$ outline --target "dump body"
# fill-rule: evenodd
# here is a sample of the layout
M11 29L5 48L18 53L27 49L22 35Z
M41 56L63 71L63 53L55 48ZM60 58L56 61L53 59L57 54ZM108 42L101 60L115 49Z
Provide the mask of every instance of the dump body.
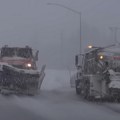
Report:
M5 91L9 91L13 93L31 94L32 95L36 94L37 92L40 88L45 75L44 70L45 70L45 66L42 67L41 71L37 70L36 63L38 56L38 51L37 51L34 56L32 48L31 48L28 46L27 46L23 48L17 47L11 47L5 46L1 48L0 59L0 86L1 92Z

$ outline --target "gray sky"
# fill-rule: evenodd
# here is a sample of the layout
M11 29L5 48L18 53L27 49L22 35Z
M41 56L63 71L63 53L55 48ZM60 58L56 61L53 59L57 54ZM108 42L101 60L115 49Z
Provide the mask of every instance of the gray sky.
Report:
M11 46L17 46L30 45L35 49L39 49L40 53L39 55L40 61L39 59L39 64L47 64L48 67L53 68L61 68L65 67L70 68L68 67L74 66L74 55L79 53L79 46L80 42L79 35L79 21L80 23L79 15L75 14L68 10L60 7L59 6L47 5L48 2L57 3L61 4L76 10L82 12L82 49L86 47L89 44L93 44L99 46L103 46L111 44L114 42L112 33L108 27L120 27L120 0L0 0L0 46L7 44ZM119 37L120 39L120 30L118 30L117 40L120 42Z

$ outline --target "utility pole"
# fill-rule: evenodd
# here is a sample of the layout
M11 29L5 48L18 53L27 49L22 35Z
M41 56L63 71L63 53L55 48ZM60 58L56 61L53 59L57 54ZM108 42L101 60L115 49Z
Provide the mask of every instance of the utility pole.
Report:
M78 11L69 7L62 4L56 3L47 3L47 5L52 5L60 7L68 10L78 15L79 15L79 22L80 20L79 25L80 28L78 29L80 30L79 33L80 31L79 36L79 54L82 55L82 12L80 11ZM114 38L115 36L114 40L117 42L118 42L117 39L117 33L118 27L116 30L116 27L110 27L111 30L115 32ZM104 0L102 1L98 4L92 7L93 8L97 6L103 5L102 4L106 1ZM80 64L82 64L82 62L80 59ZM120 28L119 27L119 29L120 29Z
M117 34L119 29L120 31L120 28L118 27L112 27L108 28L110 29L114 37L114 39L115 43L119 43L117 40Z
M62 69L64 66L64 61L63 60L64 56L63 53L64 55L63 46L63 32L61 30L60 43L60 48L61 54L60 52L61 58L61 63Z
M62 8L67 9L67 10L72 12L78 15L79 17L80 24L79 22L80 30L79 37L79 41L80 45L79 43L80 48L79 49L79 53L82 54L82 36L81 31L82 27L81 29L81 22L82 22L81 18L82 20L81 13L80 11L77 11L71 8L61 4L55 3L47 3L47 5L51 5L58 6ZM81 60L80 63L81 65Z

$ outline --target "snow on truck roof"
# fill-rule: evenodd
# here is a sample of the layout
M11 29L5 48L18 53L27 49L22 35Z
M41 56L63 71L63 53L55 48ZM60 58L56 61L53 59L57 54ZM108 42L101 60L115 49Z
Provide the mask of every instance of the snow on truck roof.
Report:
M114 53L120 53L120 46L114 46L116 47L108 48L104 49L104 51Z
M114 46L112 47L103 49L102 53L101 51L102 55L111 56L120 56L120 46Z
M89 53L98 49L99 48L86 48L84 52L85 54Z
M27 45L23 47L14 47L6 45L5 45L2 47L0 48L15 48L13 49L17 48L15 49L20 48L31 48L31 47Z
M108 47L104 48L106 47L101 47L89 48L85 50L85 54L89 53L96 50L99 50L99 53L102 53L104 55L114 55L112 54L120 55L120 45L115 45L110 47L106 48Z

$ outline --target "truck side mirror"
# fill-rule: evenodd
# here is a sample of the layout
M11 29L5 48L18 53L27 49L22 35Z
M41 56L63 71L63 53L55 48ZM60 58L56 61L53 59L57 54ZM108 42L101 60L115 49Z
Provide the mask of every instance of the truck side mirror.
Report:
M35 60L38 61L38 55L39 51L37 50L35 54Z
M77 67L79 63L78 62L78 55L76 55L75 58L75 64Z

